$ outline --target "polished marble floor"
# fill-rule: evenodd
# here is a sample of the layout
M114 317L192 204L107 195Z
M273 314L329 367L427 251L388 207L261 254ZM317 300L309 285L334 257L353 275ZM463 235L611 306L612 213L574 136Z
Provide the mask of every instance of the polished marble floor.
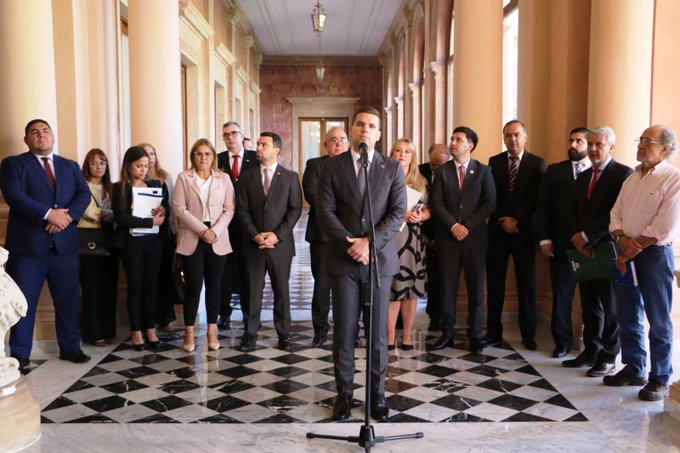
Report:
M105 348L83 347L94 360L81 366L56 359L55 344L40 341L33 354L31 371L26 378L42 410L42 438L26 451L61 452L117 451L125 447L143 451L210 451L275 452L361 451L355 444L304 437L307 432L356 437L363 417L364 348L357 349L353 420L338 424L330 419L334 387L330 346L323 349L308 348L313 332L308 318L312 281L308 268L309 252L302 238L303 218L297 232L298 251L291 280L295 346L291 352L278 351L270 317L264 319L256 351L241 353L234 348L241 333L237 315L232 329L221 333L222 350L208 352L203 328L197 331L197 350L188 354L181 349L181 325L176 334L164 335L159 349L139 352L132 350L121 326L118 342ZM416 324L416 350L392 352L386 385L390 414L388 422L374 424L377 436L424 432L423 439L403 440L376 445L374 451L528 451L680 451L680 424L663 413L663 402L647 403L637 400L637 388L608 388L599 379L585 377L585 369L566 369L549 356L551 345L548 322L539 323L539 351L524 351L512 319L506 326L506 342L497 347L485 349L482 354L469 354L460 337L456 347L430 353L425 348L437 335L427 331L424 301L420 301ZM680 352L676 346L674 365L680 370ZM265 296L265 308L271 305L271 295Z

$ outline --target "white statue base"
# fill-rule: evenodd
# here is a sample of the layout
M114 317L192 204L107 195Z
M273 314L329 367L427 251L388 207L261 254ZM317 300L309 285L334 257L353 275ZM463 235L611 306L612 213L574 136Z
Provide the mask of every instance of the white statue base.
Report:
M25 377L21 376L19 380L6 387L0 387L0 424L0 452L14 452L25 448L36 442L40 437L40 408L30 391Z

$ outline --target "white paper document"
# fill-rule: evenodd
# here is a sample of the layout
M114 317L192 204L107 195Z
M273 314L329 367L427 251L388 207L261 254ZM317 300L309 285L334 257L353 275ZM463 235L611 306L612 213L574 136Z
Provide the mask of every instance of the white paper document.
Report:
M161 206L162 200L163 199L162 188L140 187L132 187L132 215L136 217L145 218L152 218L152 210L153 210ZM130 235L137 236L155 234L159 232L159 225L155 225L150 228L130 228Z
M422 194L418 191L407 186L406 188L407 192L407 211L412 210L420 201ZM402 231L405 226L406 226L406 222L404 222L401 227L399 231Z

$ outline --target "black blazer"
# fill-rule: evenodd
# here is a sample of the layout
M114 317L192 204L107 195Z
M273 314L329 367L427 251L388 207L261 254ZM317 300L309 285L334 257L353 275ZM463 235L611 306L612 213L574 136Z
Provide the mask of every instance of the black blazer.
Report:
M549 165L543 178L539 189L536 213L536 222L537 238L539 242L543 240L551 240L553 244L553 249L555 256L564 256L565 251L571 247L570 238L573 234L576 223L576 216L572 208L574 199L575 183L572 161L566 160L561 162Z
M422 223L422 232L427 238L431 240L435 239L437 227L437 222L435 213L431 209L431 217L427 220ZM418 169L421 175L426 179L427 183L427 192L429 195L432 191L433 172L429 162L418 165Z
M356 270L357 264L346 252L350 245L345 237L366 237L369 229L367 208L364 207L357 183L357 177L352 152L348 151L327 161L322 170L318 186L317 201L317 213L321 227L329 236L329 240L327 256L329 273L336 275L344 275ZM381 154L376 149L369 171L369 184L375 224L375 240L381 277L393 276L400 271L396 244L392 239L404 221L407 203L405 178L398 162Z
M133 216L131 207L132 201L132 188L128 186L126 189L124 199L121 195L122 186L122 182L118 182L113 185L112 196L112 208L116 224L113 242L115 247L123 250L127 249L129 240L131 236L129 232L129 228L149 228L153 227L153 219ZM166 211L165 224L168 220L170 213L170 206L168 200L168 195L167 186L158 180L146 180L148 187L155 188L162 188L163 199L162 204Z
M240 254L243 235L243 230L235 212L234 220L231 221L228 228L230 243L234 252ZM228 174L234 187L235 195L238 193L238 181L233 178L231 174L231 169L228 158L229 150L218 153L218 168ZM255 151L249 150L244 150L243 159L241 170L239 177L246 171L251 168L259 167L259 162L257 159Z
M262 182L262 178L259 165L241 173L238 184L239 188L237 194L237 214L243 230L242 253L246 256L254 256L260 254L268 254L279 257L295 256L293 229L302 212L302 196L297 173L289 170L279 164L273 176L268 195L265 196ZM279 240L274 249L260 249L253 238L262 232L274 232Z
M609 232L610 212L617 198L623 182L633 173L633 169L617 162L613 158L599 175L598 180L593 189L590 200L587 200L587 193L593 174L593 167L579 174L576 181L575 194L575 201L573 205L573 212L578 217L574 233L584 231L589 240L589 244L593 245L612 240Z
M534 238L534 215L536 207L539 186L547 165L543 159L529 152L525 148L519 167L515 190L510 193L509 186L509 161L507 151L501 153L491 157L489 161L497 192L497 203L496 208L489 220L489 231L502 231L498 225L498 217L510 216L518 220L519 234L525 238Z
M307 224L305 239L308 242L328 242L328 237L319 226L316 210L316 196L321 169L329 158L327 155L322 157L312 158L307 161L305 170L303 174L302 184L305 198L309 205L309 216Z
M462 193L461 191L455 161L450 161L436 169L430 197L430 208L438 219L436 240L439 249L444 249L456 247L462 242L467 248L486 250L488 242L487 233L487 219L495 209L496 201L496 190L490 168L471 158L466 171ZM462 241L456 240L449 231L457 222L469 229L469 236Z

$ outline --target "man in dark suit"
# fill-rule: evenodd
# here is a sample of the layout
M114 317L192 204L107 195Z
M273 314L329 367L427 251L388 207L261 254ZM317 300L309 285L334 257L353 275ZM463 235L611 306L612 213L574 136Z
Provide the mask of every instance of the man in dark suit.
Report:
M365 309L362 300L368 299L372 289L374 302L371 315L372 347L368 353L372 354L370 404L371 417L384 421L390 413L384 395L387 364L387 315L392 278L400 270L396 245L392 239L403 223L406 212L405 178L397 161L388 158L375 150L374 145L380 138L380 113L372 107L366 107L354 112L350 128L351 151L329 160L323 167L319 183L317 199L317 212L322 228L329 237L327 262L331 280L334 328L333 339L333 357L336 383L338 394L333 410L334 420L345 420L350 416L354 386L354 353L359 315ZM369 279L369 223L368 208L365 202L365 171L361 163L361 144L367 147L368 174L375 233L376 260L379 267L380 288L367 288Z
M236 214L228 226L230 243L233 250L228 256L223 273L221 292L221 303L218 322L218 329L228 329L230 325L230 318L232 313L231 300L233 293L239 293L242 312L245 322L247 310L247 303L249 299L247 277L243 270L246 269L245 258L242 254L241 247L243 240L243 230ZM218 154L218 167L230 176L236 195L238 191L239 176L248 169L259 167L255 151L244 149L242 137L242 131L238 122L230 121L223 124L223 140L228 150Z
M330 293L331 289L329 276L326 266L326 252L328 237L321 229L316 215L316 198L318 182L321 169L328 159L332 158L348 150L349 144L346 133L342 128L334 127L327 132L324 140L325 156L309 159L306 164L302 182L304 195L309 205L309 214L305 239L310 244L311 268L314 280L314 286L312 302L312 319L315 333L312 343L312 347L324 347L329 329L328 316L330 309Z
M571 316L572 310L572 302L576 286L565 252L571 246L570 239L575 227L576 220L572 210L573 198L576 177L591 165L587 155L587 139L588 129L581 127L571 130L569 138L568 159L548 166L540 187L536 215L537 236L542 254L549 258L553 301L552 305L551 330L555 346L552 357L559 358L564 357L572 348L573 337Z
M468 306L467 333L469 340L469 349L475 353L481 352L483 345L481 341L481 333L483 318L485 266L487 246L487 219L495 209L496 191L490 168L471 158L471 154L478 142L477 134L471 128L460 126L455 128L451 137L450 148L454 160L446 163L437 169L430 197L430 205L438 220L436 241L438 245L439 266L443 276L441 283L442 301L441 336L434 344L432 349L437 350L453 345L457 298L461 269L464 271L468 297Z
M487 257L487 280L488 302L487 333L483 340L483 344L493 344L502 341L503 329L501 320L505 295L505 285L509 256L513 257L518 298L519 324L523 345L530 350L536 350L535 334L537 319L535 269L535 249L534 216L539 186L546 167L544 160L525 149L527 134L524 124L517 120L512 120L503 126L503 139L508 150L490 158L489 163L492 171L497 192L497 208L490 218L488 227L489 245Z
M260 321L265 272L269 274L274 295L274 324L279 338L278 343L280 349L289 350L292 345L290 335L290 306L289 283L292 258L295 254L295 247L293 229L302 212L302 196L297 173L289 170L278 164L277 160L282 144L280 136L272 132L262 132L257 142L257 158L260 163L259 167L244 172L240 178L237 196L237 213L243 229L242 252L246 260L247 277L250 299L247 308L245 331L240 343L241 351L252 351L256 345L256 336Z
M428 330L440 330L440 322L441 318L440 311L442 302L440 292L440 275L438 263L437 248L435 237L437 228L437 222L435 214L431 210L431 217L422 223L422 230L426 244L427 299L426 312L429 317L429 323ZM419 171L427 181L427 192L431 194L434 172L437 167L444 164L449 161L451 156L448 147L443 144L433 144L428 151L428 155L429 161L418 166Z
M576 181L574 211L577 218L577 223L570 241L577 250L587 256L591 256L596 246L602 243L614 241L609 232L610 214L623 183L628 176L633 173L632 169L615 161L611 155L615 145L615 132L605 125L592 130L588 136L588 155L592 164L592 168L580 174ZM613 279L609 278L579 282L584 325L583 337L584 349L576 358L564 361L562 365L566 367L591 366L586 375L593 377L609 375L614 369L615 359L620 350L619 333L613 283Z
M77 363L89 361L90 357L84 354L80 347L81 337L79 327L79 267L77 223L90 201L91 194L77 163L53 154L54 136L47 121L36 119L27 123L24 140L30 151L18 155L5 158L0 166L0 189L10 209L5 246L9 252L7 271L21 289L27 300L28 306L27 315L12 328L9 343L11 356L18 360L21 372L28 368L32 345L36 311L41 290L46 279L55 308L56 331L61 359Z

